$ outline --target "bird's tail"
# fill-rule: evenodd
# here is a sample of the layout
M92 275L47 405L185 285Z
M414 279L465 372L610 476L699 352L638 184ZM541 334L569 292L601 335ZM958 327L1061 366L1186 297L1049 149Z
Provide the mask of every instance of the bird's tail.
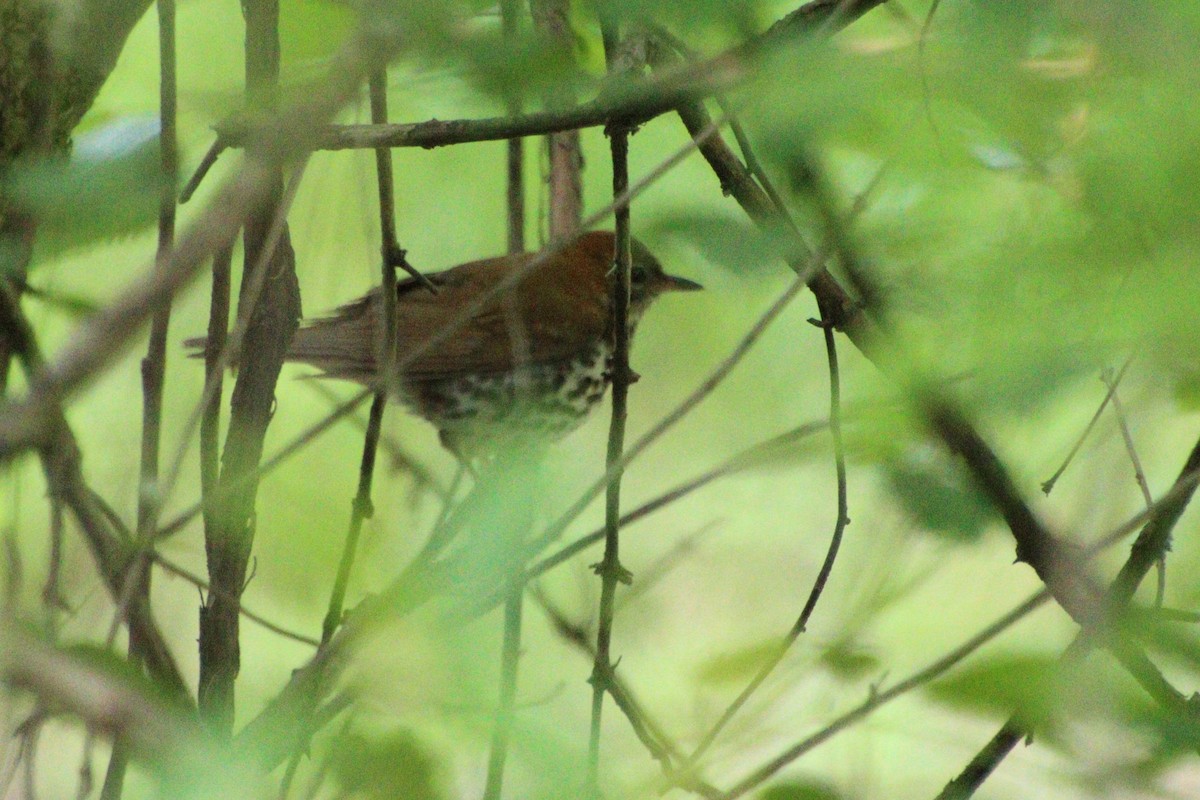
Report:
M340 308L335 316L311 321L296 331L285 356L285 361L311 365L323 371L321 376L350 380L369 385L374 381L376 373L375 338L365 307L359 309L361 302ZM207 358L209 337L195 337L183 341L190 358ZM231 368L236 368L238 359L236 352L228 362Z

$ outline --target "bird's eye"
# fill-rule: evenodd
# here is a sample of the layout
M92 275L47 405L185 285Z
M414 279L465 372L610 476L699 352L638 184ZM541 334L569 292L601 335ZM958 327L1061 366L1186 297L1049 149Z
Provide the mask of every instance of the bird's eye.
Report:
M631 270L631 282L636 284L645 282L647 276L646 271L643 267L634 265Z

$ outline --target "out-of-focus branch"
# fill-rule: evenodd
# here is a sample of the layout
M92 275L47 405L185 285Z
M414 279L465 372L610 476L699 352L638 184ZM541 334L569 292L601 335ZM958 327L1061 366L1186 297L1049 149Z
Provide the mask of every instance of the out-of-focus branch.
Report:
M595 100L569 107L519 115L479 119L442 120L384 125L326 125L317 130L312 149L364 149L380 147L436 147L471 142L503 140L523 136L544 135L609 124L618 119L636 125L718 91L731 88L753 71L751 60L775 48L799 41L805 36L824 31L832 34L877 6L885 0L817 0L801 7L775 23L768 31L716 56L643 79L607 86ZM230 121L217 126L219 148L245 146L253 137L253 129L242 122ZM535 6L552 0L531 0Z
M1017 544L1018 559L1031 565L1056 600L1084 629L1100 630L1108 620L1102 591L1087 574L1075 546L1051 533L1020 494L996 454L960 410L947 399L929 390L922 399L922 410L929 427L948 449L962 456L968 473L1005 519ZM723 189L734 196L757 224L770 230L786 230L783 215L719 136L709 136L700 150L718 175ZM833 326L844 332L867 357L889 369L877 345L881 332L826 270L819 270L807 281ZM1110 636L1104 643L1143 688L1168 709L1181 709L1183 696L1169 684L1139 649ZM831 32L862 4L829 2L821 5L834 14L814 28L811 17L805 18L801 29L821 34ZM679 108L681 118L693 137L708 129L702 126L710 117L699 103L688 103ZM792 258L789 265L799 273L804 263L803 258ZM797 251L806 249L802 242L795 242ZM810 164L796 168L811 173ZM801 24L799 16L788 24ZM844 255L857 263L850 252ZM848 246L842 236L840 246Z
M160 772L182 772L184 764L198 765L213 755L200 728L184 708L167 704L143 688L123 680L45 642L19 626L8 623L0 628L0 674L5 682L34 693L49 707L78 715L94 730L103 732L128 743L133 753Z
M1150 515L1132 546L1130 555L1109 588L1107 602L1114 613L1127 605L1146 574L1168 549L1172 531L1194 495L1200 479L1200 440L1197 440L1170 492L1157 504L1152 504ZM1011 717L938 796L936 800L962 800L971 796L1027 733L1017 717ZM1065 652L1064 659L1078 657L1087 651L1089 642L1080 634Z
M204 531L210 581L216 591L210 593L200 612L200 666L199 701L201 710L216 729L228 734L233 722L234 682L240 668L240 618L237 599L244 589L254 533L254 509L258 483L245 477L256 473L273 410L275 387L288 347L299 322L301 311L295 261L286 220L280 218L283 189L282 170L278 166L264 176L265 194L250 210L244 227L245 261L238 314L248 319L240 351L238 377L232 393L230 422L223 452L220 486L236 485L240 488L226 494L212 519L218 524ZM249 96L273 98L279 78L279 0L246 0L242 5L246 21L246 86Z
M582 216L582 176L583 160L578 125L547 135L546 143L549 151L548 193L549 197L549 239L565 239L577 232ZM560 49L569 52L573 46L574 35L570 27L569 18L570 3L566 0L530 0L530 7L535 26L541 31ZM548 93L545 104L549 111L561 110L575 106L576 99L572 90L565 87Z
M51 405L43 411L50 435L39 450L50 492L56 505L69 509L78 521L101 576L115 602L122 606L133 638L139 643L139 651L150 673L172 694L187 698L187 688L162 635L153 621L148 601L143 597L135 597L122 605L133 548L126 532L115 528L107 510L86 484L82 475L81 456L73 434L59 406ZM45 367L32 330L11 287L0 283L0 327L32 381Z
M65 399L126 349L145 323L159 307L191 281L214 253L231 241L248 214L267 196L271 177L279 165L311 149L313 133L356 92L366 74L389 57L402 42L365 30L357 32L333 57L325 79L275 116L276 124L269 129L257 131L240 171L215 193L207 207L179 239L163 269L147 268L139 279L111 303L82 322L54 360L38 376L25 400L0 405L0 462L18 452L45 439L52 426L45 415L44 402L50 398Z

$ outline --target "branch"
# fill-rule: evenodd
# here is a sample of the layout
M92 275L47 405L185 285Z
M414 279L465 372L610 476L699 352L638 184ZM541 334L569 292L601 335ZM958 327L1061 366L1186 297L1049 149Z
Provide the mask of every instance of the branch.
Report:
M1043 589L958 647L928 666L882 692L872 691L869 697L857 707L779 754L744 778L727 791L719 796L719 800L733 800L755 789L786 766L882 706L937 677L961 661L1050 599L1049 593Z
M99 730L129 744L134 753L161 774L185 775L189 768L211 768L218 757L206 743L206 737L186 710L169 704L133 683L118 678L79 657L56 648L14 624L5 624L0 631L0 674L6 682L35 693L49 708L63 709L83 719L90 729Z
M247 321L239 357L240 367L231 400L231 416L222 457L221 488L233 482L239 485L220 505L204 535L208 569L214 590L201 608L199 635L200 663L199 702L202 713L227 736L232 725L234 708L234 682L240 668L240 616L237 602L244 588L254 534L254 509L258 483L245 477L256 473L273 410L277 379L301 314L294 254L286 221L281 168L277 166L264 175L264 195L245 218L244 239L245 262L238 313ZM246 89L249 96L275 95L279 72L278 0L248 0L242 4L246 23Z
M615 213L615 251L613 259L612 312L613 350L611 360L611 386L612 409L606 452L605 546L602 560L592 568L602 581L593 669L589 681L592 685L592 697L586 789L591 797L601 797L599 781L601 725L604 698L613 685L614 671L610 650L614 622L616 592L620 583L631 583L632 577L619 560L620 499L628 392L631 376L629 364L629 329L628 320L631 286L631 258L630 212L627 206ZM629 177L628 168L629 129L622 124L606 129L610 138L613 197L619 197L627 190ZM618 24L613 20L605 18L602 22L606 61L611 76L617 68Z
M48 440L39 451L53 503L70 509L77 520L108 591L119 608L124 608L126 621L149 671L170 692L181 697L188 697L187 688L162 635L153 620L147 599L140 596L122 604L132 552L126 532L116 529L105 508L83 479L80 453L74 436L60 406L51 402L42 412L48 423ZM32 330L9 286L0 283L0 329L22 363L31 382L35 381L45 368Z
M312 133L355 94L363 77L392 50L392 46L359 31L334 57L325 81L276 116L276 123L251 144L241 170L216 192L209 205L177 243L161 271L149 265L140 278L115 301L80 324L57 358L34 381L25 400L0 405L0 462L12 457L19 451L45 441L53 426L45 414L44 403L51 398L65 399L125 351L148 319L176 293L193 280L212 254L230 243L247 215L267 196L271 176L279 164L307 151Z
M777 48L822 31L835 32L885 1L881 0L814 1L785 16L764 33L711 58L648 79L606 85L596 99L570 108L508 116L467 120L434 120L386 125L349 125L323 126L316 134L312 147L320 150L365 149L381 147L413 147L432 148L463 143L504 140L519 137L553 134L609 124L619 119L633 127L688 103L736 85L751 71L749 61ZM217 126L218 149L246 146L258 129L241 121L229 121Z
M1200 439L1194 446L1170 491L1156 504L1151 505L1149 516L1132 546L1130 555L1109 588L1107 602L1114 611L1128 604L1140 583L1151 568L1169 550L1171 533L1193 496L1200 478ZM971 796L1027 733L1016 717L1011 717L962 771L939 794L937 800L960 800ZM1079 657L1088 650L1088 639L1080 633L1064 653L1064 659Z

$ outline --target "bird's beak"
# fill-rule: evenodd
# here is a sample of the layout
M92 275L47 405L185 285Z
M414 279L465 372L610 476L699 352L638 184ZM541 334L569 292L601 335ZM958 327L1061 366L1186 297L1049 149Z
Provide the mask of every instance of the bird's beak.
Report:
M665 274L662 276L661 291L695 291L703 289L703 285L685 278Z

